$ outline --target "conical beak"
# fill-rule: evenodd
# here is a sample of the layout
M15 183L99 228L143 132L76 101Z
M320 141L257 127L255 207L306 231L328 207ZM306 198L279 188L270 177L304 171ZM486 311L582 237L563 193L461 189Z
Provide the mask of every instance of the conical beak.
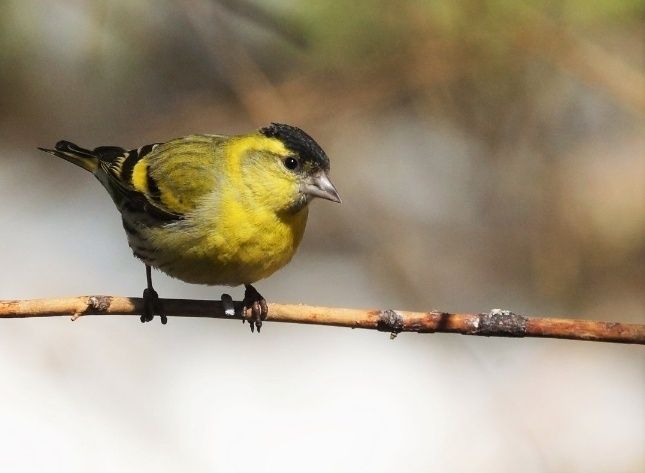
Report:
M307 178L301 185L301 192L311 197L317 197L339 203L341 203L341 199L336 189L325 172L321 172L313 176Z

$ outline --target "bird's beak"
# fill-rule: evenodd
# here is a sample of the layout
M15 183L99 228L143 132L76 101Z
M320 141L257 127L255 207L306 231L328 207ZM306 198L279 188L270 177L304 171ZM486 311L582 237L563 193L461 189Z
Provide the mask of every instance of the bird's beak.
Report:
M314 175L307 177L301 184L301 191L310 198L317 197L339 203L341 203L341 199L336 189L325 172L322 171Z

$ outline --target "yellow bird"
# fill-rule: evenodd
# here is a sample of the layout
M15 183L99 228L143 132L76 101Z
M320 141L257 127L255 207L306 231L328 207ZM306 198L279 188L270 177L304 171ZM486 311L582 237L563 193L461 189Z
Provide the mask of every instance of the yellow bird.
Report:
M113 146L104 146L89 150L66 141L57 142L55 149L40 149L92 172L108 191L121 214L129 245L135 256L143 261L146 267L147 287L144 291L144 313L140 320L145 323L158 314L165 325L166 319L151 281L151 267L188 283L234 286L245 284L244 306L251 311L251 328L260 328L267 313L266 301L251 284L269 276L291 260L302 238L308 215L308 205L315 196L340 203L341 199L328 176L330 164L325 152L311 137L297 127L274 123L250 134L234 136L210 135L193 135L129 150Z

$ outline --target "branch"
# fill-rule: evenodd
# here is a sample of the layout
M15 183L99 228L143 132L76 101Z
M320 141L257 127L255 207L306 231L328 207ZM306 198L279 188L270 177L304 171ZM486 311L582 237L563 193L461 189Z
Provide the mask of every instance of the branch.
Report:
M485 313L468 313L456 314L436 311L418 312L391 310L367 310L276 304L269 304L269 314L266 321L371 329L390 333L394 336L401 332L431 333L440 332L484 336L517 337L537 337L622 343L645 344L645 325L585 320L529 317L498 309ZM73 298L0 301L0 318L15 318L69 316L74 320L82 316L93 315L141 315L143 308L143 299L111 296L82 296ZM162 299L161 303L166 316L200 317L242 320L246 318L242 302L235 302L229 312L221 301Z

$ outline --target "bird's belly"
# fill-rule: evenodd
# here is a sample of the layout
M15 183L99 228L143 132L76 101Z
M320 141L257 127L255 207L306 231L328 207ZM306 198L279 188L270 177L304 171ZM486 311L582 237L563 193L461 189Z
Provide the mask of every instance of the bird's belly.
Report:
M212 285L228 285L233 286L253 282L267 277L290 261L300 243L306 223L307 214L306 209L288 219L282 219L269 215L254 218L246 222L238 222L236 226L220 225L205 229L200 225L193 225L189 222L182 223L182 229L164 227L151 230L147 238L148 244L154 248L154 257L149 259L148 263L171 276L190 283Z

